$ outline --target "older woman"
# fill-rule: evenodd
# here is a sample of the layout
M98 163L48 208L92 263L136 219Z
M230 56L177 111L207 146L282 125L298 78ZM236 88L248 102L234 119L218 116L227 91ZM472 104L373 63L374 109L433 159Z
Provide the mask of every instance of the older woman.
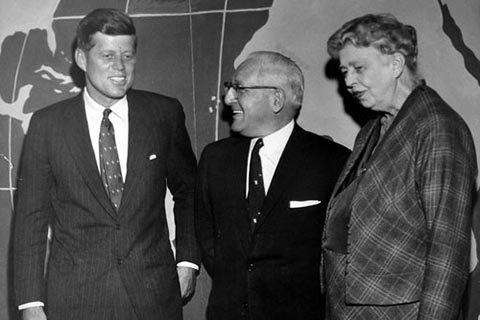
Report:
M328 312L331 319L454 319L457 315L468 272L472 198L477 171L475 151L471 135L464 121L437 93L423 82L417 72L417 41L415 29L398 21L394 16L368 14L346 23L329 38L328 51L332 58L337 59L348 90L363 107L376 112L378 116L363 127L357 136L353 151L340 176L329 204L324 236L324 267L326 284Z

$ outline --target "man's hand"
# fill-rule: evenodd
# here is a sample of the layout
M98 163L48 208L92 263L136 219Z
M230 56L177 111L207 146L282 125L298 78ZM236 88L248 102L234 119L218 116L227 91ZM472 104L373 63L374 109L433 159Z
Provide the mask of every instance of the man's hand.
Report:
M181 293L182 300L186 300L193 294L195 290L196 280L196 270L192 268L188 267L181 266L177 266L177 271L180 285Z
M25 320L47 320L46 314L44 313L43 308L44 307L31 307L23 310L22 311L22 319Z

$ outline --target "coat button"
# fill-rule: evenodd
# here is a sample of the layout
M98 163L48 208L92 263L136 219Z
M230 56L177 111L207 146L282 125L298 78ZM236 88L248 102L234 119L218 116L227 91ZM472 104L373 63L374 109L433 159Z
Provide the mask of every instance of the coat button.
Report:
M117 258L117 264L119 265L123 264L123 259L121 258Z
M255 268L253 263L250 263L248 266L248 271L250 272L254 270Z
M248 314L248 303L244 303L240 306L242 307L240 314L241 312L241 317L243 318L247 318Z

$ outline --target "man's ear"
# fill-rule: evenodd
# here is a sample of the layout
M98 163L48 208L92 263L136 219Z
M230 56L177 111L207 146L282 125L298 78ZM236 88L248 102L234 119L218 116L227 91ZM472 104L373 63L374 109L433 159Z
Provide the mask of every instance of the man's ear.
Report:
M405 66L405 58L403 54L397 52L392 55L392 65L393 67L394 75L397 79L403 73Z
M285 99L286 99L284 91L280 89L276 89L272 97L272 109L274 113L279 113L283 108L285 104Z
M78 67L85 72L86 72L86 58L87 60L86 54L82 49L76 48L75 53L75 61Z

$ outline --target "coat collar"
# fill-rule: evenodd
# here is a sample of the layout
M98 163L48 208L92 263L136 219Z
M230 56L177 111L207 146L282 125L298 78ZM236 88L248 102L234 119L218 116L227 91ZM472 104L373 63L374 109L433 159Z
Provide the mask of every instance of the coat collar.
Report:
M150 146L149 131L151 120L149 113L145 111L147 107L142 105L142 102L135 98L136 94L130 90L127 96L128 101L129 115L129 134L127 168L127 175L125 178L125 185L121 204L118 213L116 213L102 184L90 138L82 94L75 97L68 101L65 106L64 119L62 123L63 127L64 136L72 154L72 156L81 174L92 193L97 199L104 209L114 218L121 216L121 211L135 187L137 181L140 160L139 157L149 152L146 149Z
M64 120L60 124L64 133L64 138L69 148L75 163L82 177L94 196L100 204L112 217L117 216L113 207L103 186L96 162L95 155L91 143L82 95L81 94L68 101L65 105Z
M256 229L257 231L272 213L275 206L278 202L282 195L289 187L297 174L297 170L302 167L302 162L306 157L302 155L307 145L305 139L305 131L295 124L293 131L282 154L276 169L268 192L262 207L262 213L257 224Z
M127 95L129 111L129 137L128 148L127 171L127 175L125 181L124 191L122 197L122 203L127 202L140 176L139 171L143 162L141 157L148 153L152 139L148 139L152 134L151 129L153 125L151 123L151 115L148 111L148 107L147 103L143 103L136 98L134 91L129 91L129 94ZM119 214L121 213L122 204L120 207Z
M405 119L409 118L413 120L407 123L413 123L419 108L422 104L418 103L418 99L427 91L431 89L423 83L414 89L406 99L392 123L379 142L373 155L369 163L371 163L384 152L389 152L389 145L396 140L399 130L404 131ZM355 141L353 150L338 179L331 197L337 196L336 195L355 164L359 159L369 139L380 121L381 116L379 116L366 123L357 136ZM413 133L416 128L412 127L407 129Z

